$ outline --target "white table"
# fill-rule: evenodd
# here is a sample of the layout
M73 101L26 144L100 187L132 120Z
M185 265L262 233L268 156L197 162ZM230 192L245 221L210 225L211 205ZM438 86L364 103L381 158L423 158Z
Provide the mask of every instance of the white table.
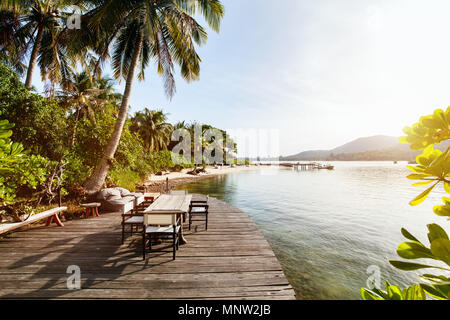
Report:
M183 215L186 217L189 211L189 208L192 197L192 195L168 195L164 194L166 195L162 195L151 204L144 212L144 214L177 214L177 218ZM180 234L180 244L186 244L187 242L183 236L183 219L180 219L181 223Z

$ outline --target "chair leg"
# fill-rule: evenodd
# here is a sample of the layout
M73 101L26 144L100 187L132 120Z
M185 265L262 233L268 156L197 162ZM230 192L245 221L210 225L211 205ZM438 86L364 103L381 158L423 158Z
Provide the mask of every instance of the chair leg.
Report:
M152 243L153 239L151 233L149 236L149 249L151 252L152 248Z
M208 230L208 213L206 213L206 230Z
M175 233L173 233L173 260L177 259L176 258L176 238L177 234Z
M189 230L191 230L192 218L192 214L189 214Z
M145 262L146 256L146 235L144 231L143 233L142 241L143 253L143 259Z

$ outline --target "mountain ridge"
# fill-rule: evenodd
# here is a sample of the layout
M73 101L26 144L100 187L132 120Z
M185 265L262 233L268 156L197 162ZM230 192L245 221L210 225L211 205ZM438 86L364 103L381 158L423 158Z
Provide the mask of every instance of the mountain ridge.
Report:
M409 161L414 159L419 153L410 149L408 145L402 144L399 142L397 137L382 135L374 135L376 136L363 137L359 138L330 150L310 150L301 152L297 154L283 157L279 160L286 161L313 160L389 160L396 161L405 160Z

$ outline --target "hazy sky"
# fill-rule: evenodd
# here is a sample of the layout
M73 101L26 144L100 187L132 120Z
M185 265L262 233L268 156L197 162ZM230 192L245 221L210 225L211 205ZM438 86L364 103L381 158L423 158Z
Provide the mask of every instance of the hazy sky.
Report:
M203 60L200 81L188 84L179 78L176 95L170 102L164 95L162 81L155 73L153 64L146 72L146 81L135 84L131 100L132 112L145 108L161 108L170 114L169 121L196 120L226 129L247 128L280 129L280 153L286 155L309 149L329 149L359 137L380 134L400 136L403 127L417 121L420 115L431 113L437 107L446 108L450 103L450 5L449 0L271 0L223 0L226 12L220 35L210 32L208 43L198 50Z

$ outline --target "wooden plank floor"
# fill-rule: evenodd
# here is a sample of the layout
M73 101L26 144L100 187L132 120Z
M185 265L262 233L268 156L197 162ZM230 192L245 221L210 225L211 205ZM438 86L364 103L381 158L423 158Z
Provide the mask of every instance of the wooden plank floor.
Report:
M252 220L242 211L214 198L210 198L210 220L207 232L201 222L197 222L197 230L185 231L185 238L189 243L180 247L175 262L171 258L171 253L151 253L146 261L142 261L141 246L141 237L138 235L128 238L124 245L121 244L121 217L119 213L106 213L97 218L75 220L66 222L64 228L37 226L13 233L0 240L0 299L32 298L61 299L295 299L294 291L288 282L274 253ZM70 275L65 272L70 265L79 266L81 271L81 290L67 290L67 280Z

